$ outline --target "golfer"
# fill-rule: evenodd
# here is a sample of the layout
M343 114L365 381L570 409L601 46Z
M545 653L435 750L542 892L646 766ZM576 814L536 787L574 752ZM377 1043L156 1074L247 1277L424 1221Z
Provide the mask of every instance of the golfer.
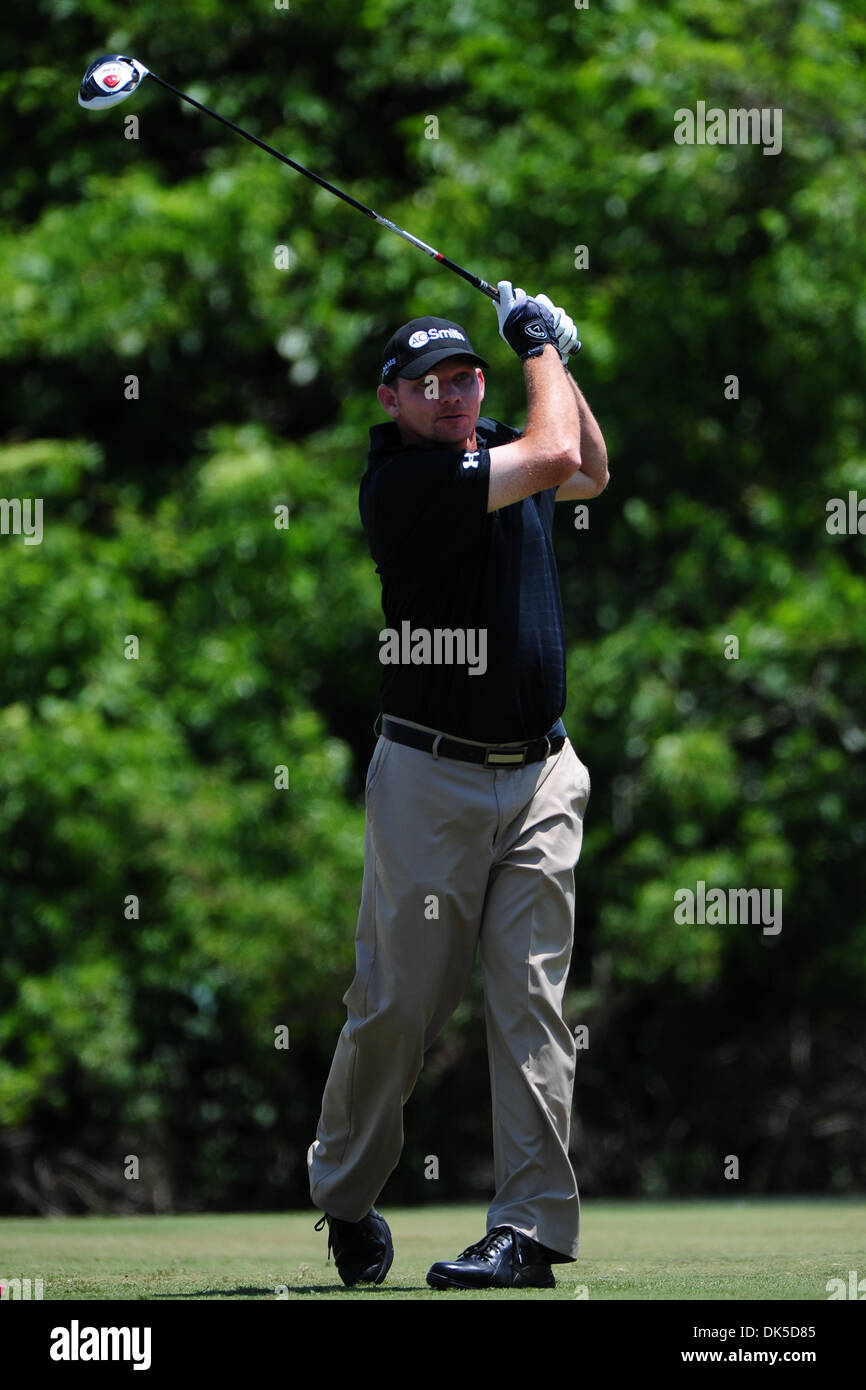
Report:
M555 1287L552 1265L577 1259L579 1228L579 1192L568 1151L576 1044L561 1014L574 932L574 875L590 788L588 770L573 750L561 718L566 700L564 631L552 533L555 503L593 499L607 484L606 449L598 426L565 363L578 342L573 321L544 295L532 298L503 280L497 309L500 333L523 363L528 413L523 433L481 416L486 365L459 324L428 316L401 326L386 345L378 400L392 420L372 427L369 463L360 488L360 513L381 581L385 627L379 638L383 672L377 742L366 779L365 867L356 937L356 968L308 1162L311 1193L344 1284L382 1283L394 1258L390 1230L374 1204L401 1156L404 1111L427 1053L464 994L476 954L480 949L492 1099L495 1193L488 1212L486 1234L454 1260L434 1263L426 1279L434 1288Z

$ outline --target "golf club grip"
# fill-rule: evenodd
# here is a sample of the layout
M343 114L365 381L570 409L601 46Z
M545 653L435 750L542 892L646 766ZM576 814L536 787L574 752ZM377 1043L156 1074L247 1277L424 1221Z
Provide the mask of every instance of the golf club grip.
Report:
M462 275L496 302L500 302L499 292L485 282L480 280L453 263L446 261L445 257L438 256L438 259ZM569 350L569 357L577 355L581 351L582 344L579 340Z

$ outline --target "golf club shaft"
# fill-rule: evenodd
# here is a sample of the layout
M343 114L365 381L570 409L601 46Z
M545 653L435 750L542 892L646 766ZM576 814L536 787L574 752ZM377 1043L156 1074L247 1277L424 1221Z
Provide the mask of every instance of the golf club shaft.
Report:
M198 101L148 70L147 76L192 106L207 114L293 169L310 179L327 191L404 239L490 297L494 301L499 302L498 290L394 223L363 204L351 196L212 109Z

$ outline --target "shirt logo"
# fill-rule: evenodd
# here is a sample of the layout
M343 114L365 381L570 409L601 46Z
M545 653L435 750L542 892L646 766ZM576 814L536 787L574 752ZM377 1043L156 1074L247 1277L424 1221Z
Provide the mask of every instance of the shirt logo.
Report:
M463 458L462 465L464 469L479 468L479 451L465 451Z

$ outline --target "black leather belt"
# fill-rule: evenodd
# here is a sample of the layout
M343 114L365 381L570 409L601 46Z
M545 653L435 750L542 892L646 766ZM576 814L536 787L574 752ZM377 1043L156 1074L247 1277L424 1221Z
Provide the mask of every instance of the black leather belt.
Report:
M561 719L551 728L548 734L539 739L511 747L496 745L484 746L415 728L380 715L374 726L374 731L393 741L430 753L437 758L446 757L489 767L520 767L531 763L543 761L563 747L567 734Z

